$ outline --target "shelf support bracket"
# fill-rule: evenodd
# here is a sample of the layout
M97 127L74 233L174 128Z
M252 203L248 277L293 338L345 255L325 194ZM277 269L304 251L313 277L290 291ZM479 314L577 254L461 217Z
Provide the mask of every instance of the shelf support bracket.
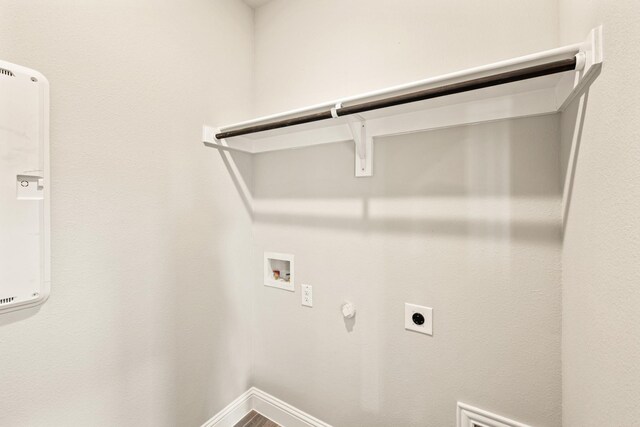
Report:
M347 116L348 124L353 138L355 147L355 177L368 177L372 176L373 144L372 138L367 131L366 120L365 120L358 116L354 115L355 116Z
M216 139L215 140L215 136L217 129L213 128L214 127L204 125L203 127L202 138L203 143L211 145L217 145L218 143Z

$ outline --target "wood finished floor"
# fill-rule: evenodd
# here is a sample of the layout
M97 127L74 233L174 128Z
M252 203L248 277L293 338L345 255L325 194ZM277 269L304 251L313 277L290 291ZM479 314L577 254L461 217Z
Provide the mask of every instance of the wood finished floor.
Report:
M233 427L282 427L265 417L254 411L253 410L242 419Z

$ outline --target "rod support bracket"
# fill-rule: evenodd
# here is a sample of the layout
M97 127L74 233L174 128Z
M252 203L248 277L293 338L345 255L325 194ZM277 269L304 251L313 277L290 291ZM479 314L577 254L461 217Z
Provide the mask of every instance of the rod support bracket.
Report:
M214 148L223 149L227 148L226 140L222 139L217 139L216 136L220 131L220 129L211 126L203 125L202 136L202 140L205 146Z
M202 135L202 139L203 143L208 144L217 144L218 142L215 137L216 133L217 133L217 129L213 127L205 125L203 125Z
M576 65L575 70L577 71L581 71L585 68L586 62L586 54L584 51L580 51L575 55L576 61Z
M368 134L366 120L356 115L347 117L349 127L354 141L355 149L355 177L368 177L372 176L373 144L372 137Z
M342 107L342 103L340 102L338 102L330 109L332 118L337 118L339 117L338 110L340 110Z

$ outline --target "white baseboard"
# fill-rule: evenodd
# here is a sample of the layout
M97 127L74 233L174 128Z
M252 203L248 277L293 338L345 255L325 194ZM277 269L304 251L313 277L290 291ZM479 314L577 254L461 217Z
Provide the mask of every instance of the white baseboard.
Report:
M283 427L331 427L330 425L310 415L259 389L252 387L236 399L221 411L208 421L204 423L202 427L232 427L252 410L257 412L270 419Z
M253 409L252 404L253 389L249 389L237 398L209 420L202 425L202 427L232 427Z
M532 427L506 418L466 404L458 401L457 406L457 427L472 427L476 426L495 427Z

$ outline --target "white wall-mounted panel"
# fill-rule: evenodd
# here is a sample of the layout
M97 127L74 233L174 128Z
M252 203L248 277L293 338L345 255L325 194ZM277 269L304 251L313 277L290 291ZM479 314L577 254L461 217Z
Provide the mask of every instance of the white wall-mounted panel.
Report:
M49 85L47 79L36 71L0 60L0 313L41 304L48 298L50 285L49 240L49 142L48 138L49 128Z

